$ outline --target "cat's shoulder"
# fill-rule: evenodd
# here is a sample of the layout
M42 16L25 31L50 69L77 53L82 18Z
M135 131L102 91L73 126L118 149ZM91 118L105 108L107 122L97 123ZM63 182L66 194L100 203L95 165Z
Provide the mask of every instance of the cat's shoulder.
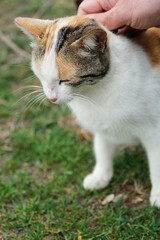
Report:
M160 28L152 27L154 28L150 28L138 36L134 38L134 41L143 48L143 49L147 54L148 55L151 62L153 66L160 66Z

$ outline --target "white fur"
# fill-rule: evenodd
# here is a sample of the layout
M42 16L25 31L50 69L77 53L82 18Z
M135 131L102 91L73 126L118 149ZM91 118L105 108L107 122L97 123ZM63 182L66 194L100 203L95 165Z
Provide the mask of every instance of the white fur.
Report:
M78 122L95 136L94 147L96 158L96 164L93 172L84 179L84 185L85 189L98 189L107 186L112 177L113 173L112 163L115 149L121 145L127 146L128 145L142 143L147 153L149 162L152 187L150 200L152 205L160 206L160 68L153 68L150 63L147 56L140 47L123 37L115 35L107 31L109 35L110 67L108 74L96 84L91 86L86 86L79 88L69 87L64 84L58 85L58 76L54 61L54 47L45 59L40 73L33 64L33 69L41 80L45 92L50 98L56 95L57 99L57 103L69 100L68 104ZM51 90L51 86L55 87L54 93ZM74 93L78 95L73 97ZM79 93L82 97L78 96Z

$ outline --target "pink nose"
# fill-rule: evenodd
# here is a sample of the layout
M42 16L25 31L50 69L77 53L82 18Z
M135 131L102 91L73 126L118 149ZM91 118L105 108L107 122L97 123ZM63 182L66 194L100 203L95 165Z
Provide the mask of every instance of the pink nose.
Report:
M56 98L52 98L50 99L48 98L49 101L54 102L58 99Z

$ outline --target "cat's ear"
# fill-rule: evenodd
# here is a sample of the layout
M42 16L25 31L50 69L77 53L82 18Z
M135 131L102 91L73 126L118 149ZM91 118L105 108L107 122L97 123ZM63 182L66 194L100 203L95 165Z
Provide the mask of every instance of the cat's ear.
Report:
M27 35L33 40L36 38L40 38L41 39L43 37L44 33L45 32L49 22L49 20L43 20L31 18L25 18L19 17L15 19L15 22L18 27Z
M76 44L80 46L80 45L83 46L83 49L100 50L102 52L106 49L107 43L107 35L106 31L105 31L101 28L94 28L96 29L91 29L84 34L81 38L74 43L76 46Z

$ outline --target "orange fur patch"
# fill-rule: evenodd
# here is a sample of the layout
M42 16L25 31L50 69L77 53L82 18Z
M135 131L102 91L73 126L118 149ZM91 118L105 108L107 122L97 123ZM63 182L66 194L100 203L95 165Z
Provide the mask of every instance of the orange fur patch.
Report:
M73 59L67 59L62 55L59 53L57 53L56 56L56 64L58 71L59 79L71 81L76 74L76 67L74 63L73 64ZM79 17L76 16L72 17L67 17L65 18L67 22L69 19L69 23L66 25L69 27L74 28L78 26L82 25L90 21L90 18L89 18L85 16Z
M137 44L141 46L148 55L151 61L151 62L154 66L156 65L160 65L160 28L158 28L154 27L149 29L145 32L141 34L141 35L134 39Z
M56 28L58 27L58 23L53 23L55 24L51 24L47 29L45 34L43 38L44 45L44 49L45 51L49 51L55 35ZM69 27L74 28L80 25L84 25L83 24L88 22L89 20L90 22L90 18L89 18L85 16L79 17L73 16L75 17L67 17L64 19L68 20L72 20L66 25Z
M56 64L58 71L59 79L66 80L71 80L71 77L72 79L76 71L76 68L74 64L70 61L64 58L61 54L57 53L56 56Z
M15 19L16 24L25 29L34 35L41 38L41 37L46 29L48 25L48 23L42 22L38 19L30 18L25 18L19 17Z
M54 38L56 29L57 27L57 23L53 23L49 25L47 29L43 38L44 47L44 51L49 51Z
M77 27L78 26L82 25L92 20L91 19L91 18L84 16L76 16L72 17L71 16L71 20L67 26L73 28ZM72 19L73 18L73 21Z

